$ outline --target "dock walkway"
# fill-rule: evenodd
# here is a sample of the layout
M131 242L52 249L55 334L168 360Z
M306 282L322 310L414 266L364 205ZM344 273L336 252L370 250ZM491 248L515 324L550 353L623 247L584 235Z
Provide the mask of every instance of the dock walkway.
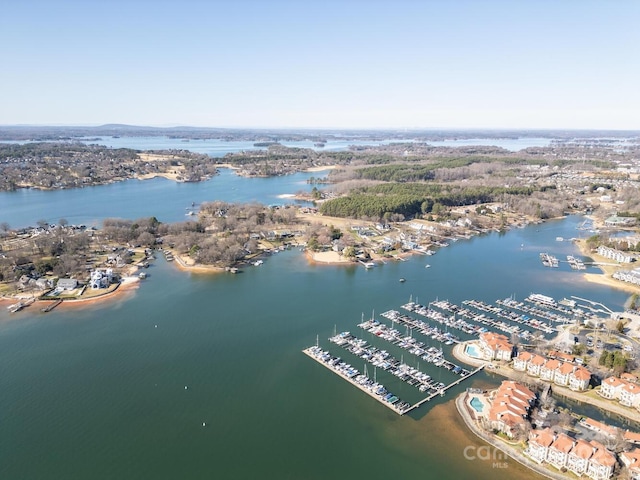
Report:
M399 415L403 415L411 406L407 402L403 402L396 396L386 390L383 385L371 381L354 368L349 365L344 365L344 362L340 362L340 358L332 356L315 345L302 350L305 354L338 375L345 380ZM356 379L360 379L361 383Z
M457 385L466 379L474 375L485 368L484 364L477 368L468 375L457 380L446 386L442 389L440 391L434 392L425 398L421 400L412 406L406 413L413 410L419 408L423 404L431 400L438 395L443 396L446 391L453 387Z

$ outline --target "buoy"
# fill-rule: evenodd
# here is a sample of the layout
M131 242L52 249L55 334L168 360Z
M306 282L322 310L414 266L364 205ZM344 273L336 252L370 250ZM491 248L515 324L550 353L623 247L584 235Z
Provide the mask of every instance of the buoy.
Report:
M203 421L202 426L205 427L206 425L205 421L204 423Z
M186 390L189 388L186 386L183 388Z

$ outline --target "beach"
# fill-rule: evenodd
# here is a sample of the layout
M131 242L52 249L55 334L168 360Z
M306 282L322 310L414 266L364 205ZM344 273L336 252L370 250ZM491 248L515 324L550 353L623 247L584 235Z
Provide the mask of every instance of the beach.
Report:
M306 255L307 259L312 263L322 264L329 265L344 265L355 264L353 260L350 259L339 254L338 252L332 251L314 252L307 250Z

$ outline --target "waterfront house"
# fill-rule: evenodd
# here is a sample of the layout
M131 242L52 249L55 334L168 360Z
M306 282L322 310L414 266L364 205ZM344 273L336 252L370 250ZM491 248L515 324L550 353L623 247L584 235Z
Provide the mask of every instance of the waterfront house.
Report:
M633 382L612 376L602 381L600 389L600 395L607 399L618 400L623 405L629 407L640 407L640 386Z
M527 352L520 352L518 356L514 358L513 369L519 371L526 371L528 375L538 377L542 380L554 383L563 386L567 386L573 390L578 391L586 390L589 385L591 377L591 373L584 367L572 363L575 358L571 355L566 355L555 351L550 353L550 358L545 357Z
M640 405L640 386L633 383L627 382L622 388L620 392L620 404L630 407L634 407Z
M90 285L92 289L97 289L108 288L111 283L113 279L113 269L108 268L103 271L98 269L92 271L90 278Z
M569 389L576 391L581 391L586 390L589 386L591 378L591 373L586 368L581 366L577 366L569 376Z
M630 474L630 478L635 479L640 479L640 449L636 448L632 450L627 452L622 452L620 455L620 460L625 466L628 470Z
M611 376L602 381L600 391L600 395L608 399L614 399L616 400L620 398L622 388L628 383L615 376Z
M579 476L587 472L590 459L594 453L594 446L590 443L583 439L578 439L568 455L567 460L566 468Z
M504 335L492 332L484 332L479 337L479 346L482 358L489 360L511 360L513 349L513 344L510 343L508 338Z
M538 355L534 355L532 359L529 362L527 366L527 373L532 376L540 376L540 372L542 367L546 361L545 357Z
M78 286L78 282L76 279L64 278L59 278L56 284L57 289L66 290L68 291L76 289Z
M564 363L556 370L554 378L554 383L561 386L569 386L569 378L574 369L574 366L568 363Z
M553 381L557 370L562 364L559 360L555 359L549 359L544 363L540 369L540 379L551 382Z
M595 451L589 461L587 472L586 472L589 477L595 480L605 480L611 477L616 464L616 458L614 454L610 452L600 443L593 440L590 443L595 447Z
M541 430L530 431L528 444L524 453L538 463L548 463L560 470L567 469L578 476L587 475L595 480L603 480L611 477L616 463L616 456L607 450L602 444L596 441L588 441L582 438L574 439L563 433L555 434L549 427ZM640 458L640 449L637 456L630 455L625 461L632 464L636 458ZM603 432L611 428L601 423Z
M547 462L547 456L549 448L555 439L555 434L549 427L539 430L532 430L529 435L529 441L525 453L534 460L539 463Z
M547 456L547 461L558 469L566 468L569 453L573 447L575 441L563 433L559 433L552 444L550 445Z
M514 359L513 366L514 370L521 371L526 371L528 363L534 356L532 353L525 351L520 351Z
M600 255L606 258L612 259L620 263L630 263L634 261L634 256L616 249L610 248L602 245L598 247L597 252Z
M640 269L636 269L629 271L618 271L613 273L612 278L629 283L635 284L636 285L640 285Z
M535 401L536 395L526 387L513 381L503 381L498 389L493 392L490 397L490 402L491 406L489 410L488 417L492 428L504 433L509 437L512 438L517 434L519 430L525 427L527 423L526 419L532 406Z

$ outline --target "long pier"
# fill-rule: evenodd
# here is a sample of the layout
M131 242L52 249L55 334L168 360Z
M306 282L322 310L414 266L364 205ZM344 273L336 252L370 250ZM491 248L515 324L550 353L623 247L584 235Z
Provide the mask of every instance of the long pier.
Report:
M349 365L345 365L343 371L339 366L340 357L333 357L319 347L313 346L302 350L305 354L338 375L345 380L378 401L383 405L400 415L402 415L412 407L407 402L403 402L397 397L385 389L383 385L373 382L354 368ZM353 378L361 378L362 384Z
M63 301L62 299L58 299L54 301L53 301L48 305L40 310L42 311L40 312L46 313L50 312L52 310L62 303Z

